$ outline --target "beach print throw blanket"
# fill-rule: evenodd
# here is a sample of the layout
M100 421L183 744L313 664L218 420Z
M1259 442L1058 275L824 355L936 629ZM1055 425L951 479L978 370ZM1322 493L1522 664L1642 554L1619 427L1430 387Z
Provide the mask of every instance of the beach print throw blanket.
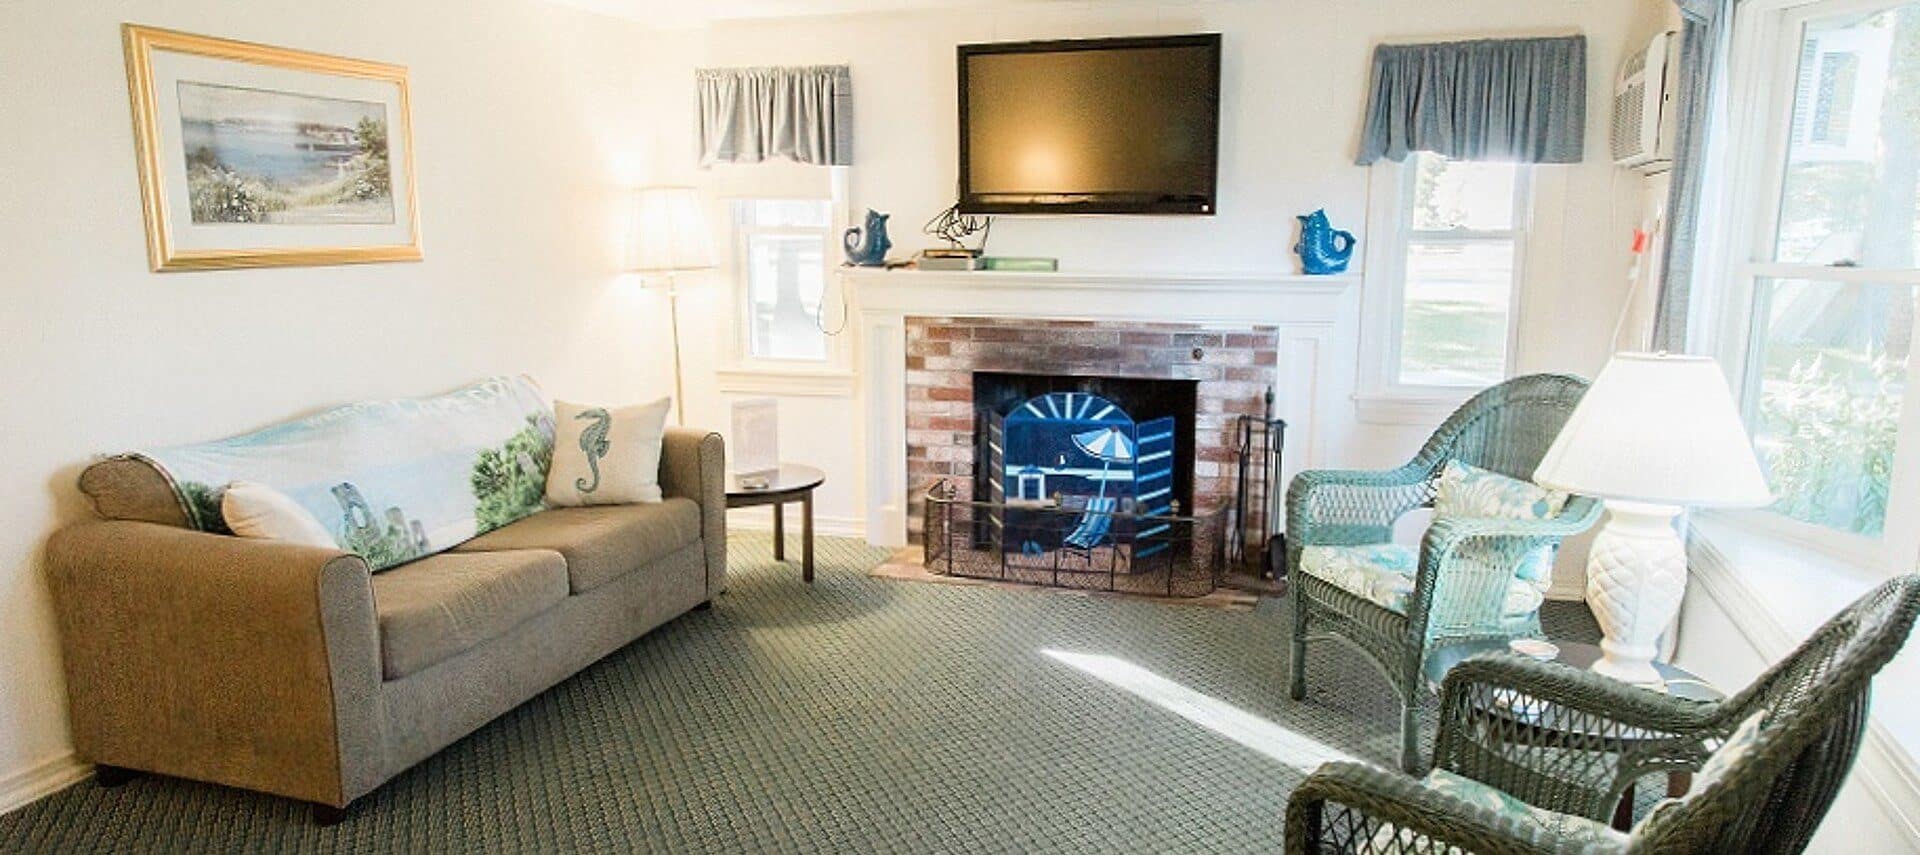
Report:
M238 480L264 484L282 492L315 517L343 549L363 556L375 571L440 551L541 510L555 435L552 412L542 391L526 377L497 377L437 397L361 402L225 440L145 452L145 456L169 477L196 529L225 532L219 504L225 485Z

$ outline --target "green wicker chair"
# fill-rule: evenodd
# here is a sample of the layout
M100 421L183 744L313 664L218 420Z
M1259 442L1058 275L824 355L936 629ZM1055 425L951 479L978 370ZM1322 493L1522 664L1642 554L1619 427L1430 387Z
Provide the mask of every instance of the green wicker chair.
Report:
M1293 792L1285 814L1288 853L1527 853L1572 852L1668 853L1803 852L1853 765L1866 726L1871 679L1905 644L1920 609L1920 574L1890 580L1852 604L1740 694L1718 703L1690 702L1627 685L1584 671L1503 654L1485 654L1462 663L1445 678L1435 769L1514 801L1504 810L1489 809L1487 799L1466 800L1399 773L1352 763L1328 763ZM1723 749L1712 758L1717 768L1696 778L1691 795L1658 804L1626 834L1603 827L1628 786L1647 774L1699 770L1710 749L1723 745L1752 718L1758 731L1738 749ZM1555 722L1554 728L1521 724L1522 720Z
M1412 509L1433 505L1435 480L1450 459L1527 481L1587 388L1587 382L1574 376L1541 374L1518 377L1480 392L1451 415L1408 464L1385 472L1324 470L1301 472L1290 484L1286 504L1288 582L1293 593L1290 697L1304 700L1306 642L1337 637L1352 644L1381 670L1401 700L1402 766L1410 772L1418 767L1418 711L1423 690L1422 666L1429 651L1446 642L1541 635L1536 610L1517 615L1506 613L1505 600L1519 564L1542 547L1556 548L1562 538L1591 528L1601 512L1598 501L1574 496L1556 517L1547 520L1439 519L1425 532L1403 614L1301 570L1301 556L1307 547L1387 544L1395 520Z

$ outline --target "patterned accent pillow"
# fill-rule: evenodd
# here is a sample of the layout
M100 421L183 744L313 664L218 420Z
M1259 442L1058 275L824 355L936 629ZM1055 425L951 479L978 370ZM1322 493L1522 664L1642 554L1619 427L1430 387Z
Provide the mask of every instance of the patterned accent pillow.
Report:
M1450 517L1543 520L1553 518L1563 509L1569 498L1567 493L1545 488L1455 460L1449 460L1436 481L1435 518ZM1553 547L1543 546L1528 554L1514 571L1516 576L1531 583L1543 594L1551 584Z
M598 407L555 401L555 439L553 460L546 484L546 500L552 506L576 506L662 502L658 477L665 423L672 401L668 397L653 402L621 408Z

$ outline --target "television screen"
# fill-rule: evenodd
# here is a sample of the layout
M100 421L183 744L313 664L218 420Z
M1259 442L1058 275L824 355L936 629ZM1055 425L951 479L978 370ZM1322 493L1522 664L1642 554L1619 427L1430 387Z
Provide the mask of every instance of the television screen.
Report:
M1216 187L1220 42L1218 33L1184 36L966 45L959 47L960 207L964 213L1214 213Z

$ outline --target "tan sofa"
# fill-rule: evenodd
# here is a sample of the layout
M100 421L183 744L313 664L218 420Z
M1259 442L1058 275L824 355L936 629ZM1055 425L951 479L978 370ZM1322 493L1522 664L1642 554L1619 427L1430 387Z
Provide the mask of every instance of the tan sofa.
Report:
M310 801L321 820L337 820L350 802L482 725L670 619L708 603L725 588L724 448L717 434L671 429L663 448L661 504L547 510L430 557L373 574L361 557L333 550L192 531L165 476L138 458L114 458L87 468L80 483L105 520L78 524L54 534L48 552L77 753L102 767L103 783L138 770L225 784Z

